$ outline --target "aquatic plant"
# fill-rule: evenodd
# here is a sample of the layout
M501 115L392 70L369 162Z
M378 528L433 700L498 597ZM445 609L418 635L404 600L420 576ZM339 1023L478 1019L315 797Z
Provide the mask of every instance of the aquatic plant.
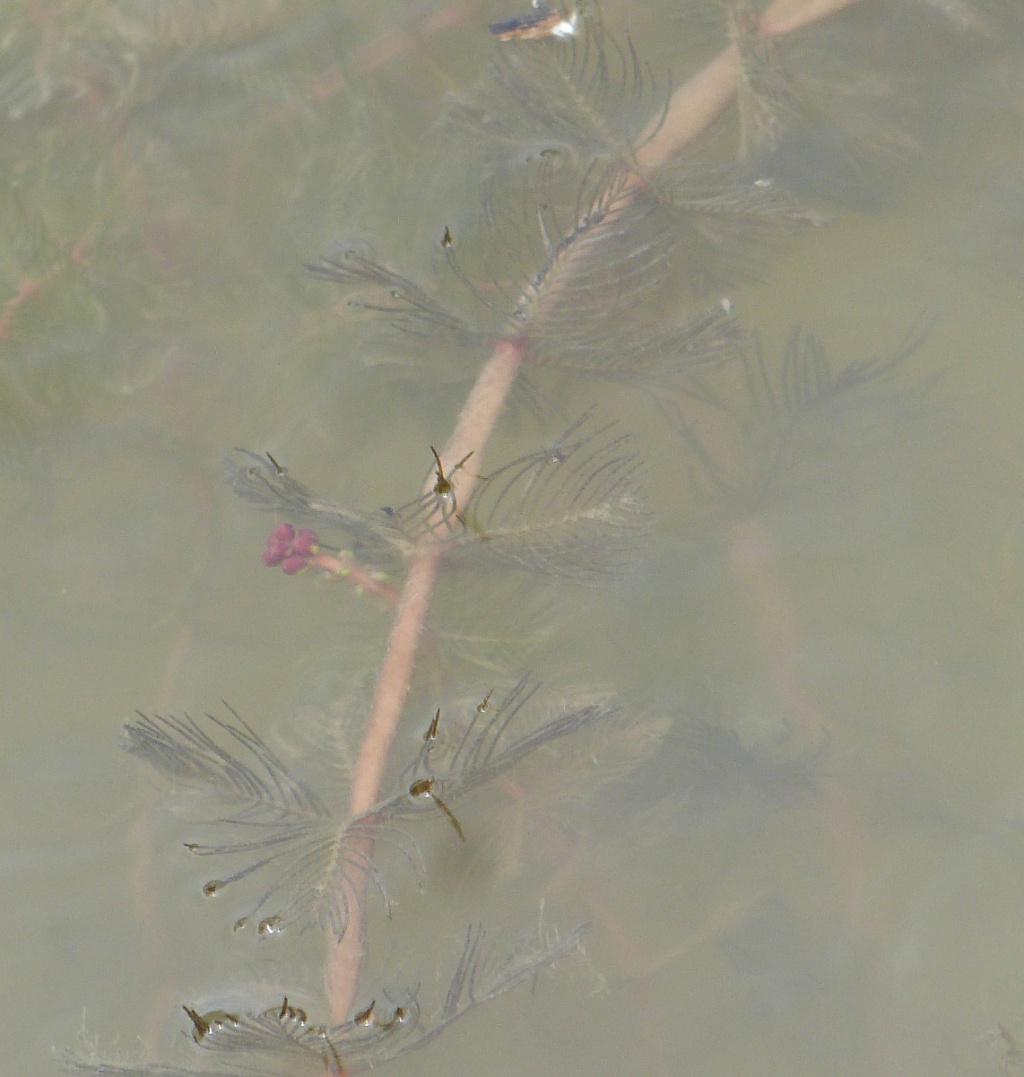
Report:
M493 24L497 59L480 86L450 98L439 131L479 157L481 222L438 223L437 236L452 287L417 282L355 242L332 247L308 267L310 275L411 350L451 349L469 357L480 369L448 443L423 446L424 484L386 507L355 508L321 497L268 452L239 448L225 457L226 482L243 500L279 515L263 550L263 565L306 579L317 571L348 580L393 608L394 622L348 781L321 787L305 779L251 722L225 703L226 714L140 714L125 727L124 747L168 778L194 819L185 849L212 865L203 893L255 888L248 910L232 927L262 936L308 927L326 933L326 1017L316 1022L289 998L236 1010L185 1008L197 1065L75 1063L85 1073L182 1077L189 1073L354 1073L430 1044L452 1022L583 947L585 925L495 947L471 924L442 999L432 1005L406 984L366 995L363 970L370 902L391 910L389 852L420 878L426 859L417 829L434 824L451 842L466 842L465 801L482 789L515 781L534 759L591 735L613 737L640 726L646 746L683 734L686 755L712 770L764 774L766 762L719 728L673 715L644 723L608 694L550 692L526 675L464 686L470 705L445 696L423 713L410 714L408 702L438 580L455 566L488 564L545 575L553 588L582 582L594 587L626 571L652 524L640 453L630 432L582 399L570 417L543 412L555 434L509 459L492 460L489 444L517 381L552 370L587 387L600 379L652 395L680 432L680 454L730 496L726 541L761 627L780 629L764 649L792 716L798 750L773 772L801 794L819 795L832 828L853 828L840 790L818 776L832 730L803 689L790 644L799 631L774 572L771 537L759 501L791 464L790 443L823 409L872 406L872 393L900 374L924 335L914 331L891 352L835 368L814 336L795 331L780 363L772 369L720 290L764 271L779 246L802 228L827 226L828 215L758 170L806 118L806 86L788 74L784 40L855 5L855 0L780 0L764 6L725 4L727 45L677 88L642 60L630 37L607 28L596 9L537 13ZM856 147L909 152L912 144L887 119ZM738 377L745 392L726 402L714 381ZM939 12L963 24L974 6L938 3ZM732 148L687 153L699 137L713 135ZM413 729L416 749L402 757L400 732ZM736 121L717 123L735 98Z

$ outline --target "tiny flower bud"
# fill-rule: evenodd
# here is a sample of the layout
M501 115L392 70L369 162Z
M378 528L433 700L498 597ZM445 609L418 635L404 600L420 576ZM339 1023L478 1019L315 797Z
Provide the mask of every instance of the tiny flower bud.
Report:
M295 554L306 557L312 556L316 551L316 547L318 542L318 536L314 530L307 528L303 528L298 531L295 537L292 547Z

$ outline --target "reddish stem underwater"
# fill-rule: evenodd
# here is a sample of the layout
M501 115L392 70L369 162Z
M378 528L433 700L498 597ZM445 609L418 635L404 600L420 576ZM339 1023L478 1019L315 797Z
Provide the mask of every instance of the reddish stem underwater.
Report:
M427 546L413 555L380 673L368 723L355 768L349 806L352 817L363 815L380 799L380 791L390 750L408 697L421 638L426 625L430 602L444 552L443 546ZM481 457L494 427L502 413L524 358L523 349L515 342L502 342L496 345L468 397L451 438L440 455L446 469L472 452L475 459ZM354 903L347 932L330 956L327 979L333 1019L345 1021L355 998L362 951L362 916L359 902ZM475 474L462 468L451 480L461 500L467 500L478 479Z
M378 802L388 758L410 689L417 656L444 550L443 546L431 546L414 553L378 679L367 727L355 769L349 807L352 816L362 815ZM654 168L670 160L719 116L736 95L740 53L735 41L674 93L665 116L656 133L641 136L636 160L642 169ZM514 339L500 341L485 364L461 412L454 433L440 455L446 469L472 452L475 463L480 460L525 358L522 345ZM363 921L359 902L355 902L347 932L328 956L327 989L334 1021L347 1019L355 998L362 954ZM764 11L759 24L763 33L774 36L795 31L836 12L858 0L777 0ZM464 504L478 478L464 468L451 480ZM605 226L613 225L619 214L611 213Z

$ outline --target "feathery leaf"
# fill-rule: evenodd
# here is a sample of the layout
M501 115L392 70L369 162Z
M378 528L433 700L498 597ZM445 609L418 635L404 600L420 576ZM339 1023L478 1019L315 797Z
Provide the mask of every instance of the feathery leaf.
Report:
M474 168L478 175L491 176L546 149L569 147L579 160L625 160L631 158L638 133L666 107L670 88L668 78L659 80L648 65L640 60L629 36L619 41L595 16L583 20L580 33L566 40L539 41L526 49L497 47L492 68L482 84L465 96L451 98L443 124L448 138L462 142L477 159Z
M588 430L589 412L569 427L559 439L543 449L525 455L489 474L477 487L464 510L465 528L458 543L526 569L573 579L594 579L624 568L650 523L650 515L641 487L643 468L630 435L617 432L614 423Z
M487 946L485 929L477 923L468 928L462 950L444 998L430 1018L425 1018L415 992L409 992L381 1007L374 1001L343 1024L319 1025L312 1023L304 1010L289 1003L288 998L258 1013L215 1010L203 1013L185 1005L195 1045L211 1058L210 1069L160 1063L122 1066L72 1060L64 1067L70 1071L104 1077L267 1077L321 1074L340 1077L369 1070L430 1043L461 1016L536 976L543 968L580 949L587 929L582 925L561 938L515 941L506 947Z
M141 716L125 728L125 748L189 790L206 795L223 808L223 815L203 815L207 840L185 843L191 853L241 865L224 877L208 881L202 889L209 897L252 875L268 880L248 913L235 925L239 928L261 914L259 933L268 934L289 926L316 924L340 938L346 931L354 908L363 900L364 881L368 879L391 908L383 878L370 853L375 842L396 848L419 873L422 869L417 848L400 834L380 833L384 820L378 816L352 820L296 779L264 741L233 710L229 721L206 714L201 722L189 716Z
M360 512L319 497L266 454L262 455L239 449L224 458L225 481L239 497L261 508L286 513L291 517L338 529L345 534L349 551L378 565L392 565L410 552L409 544L395 527L385 512Z

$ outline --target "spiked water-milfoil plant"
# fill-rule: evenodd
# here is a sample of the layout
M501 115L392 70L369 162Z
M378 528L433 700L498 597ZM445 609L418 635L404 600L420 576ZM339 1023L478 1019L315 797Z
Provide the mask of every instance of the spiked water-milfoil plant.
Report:
M609 694L558 693L524 675L470 687L470 705L439 698L424 715L406 712L435 589L449 566L488 564L546 575L559 587L600 582L625 570L652 522L637 445L621 424L603 419L585 396L597 380L631 386L655 397L683 435L680 445L720 487L760 487L785 468L787 438L814 411L858 398L895 372L920 341L914 333L891 354L833 369L813 337L795 334L774 376L721 289L762 272L783 237L829 218L756 171L801 117L801 95L786 75L784 39L839 13L857 0L778 0L766 5L728 4L723 51L678 87L643 61L629 36L610 32L591 8L558 37L516 36L503 25L493 67L479 88L451 97L439 133L478 154L481 220L437 223L451 300L354 243L332 248L308 266L311 274L413 349L444 349L479 369L449 441L422 449L426 481L387 507L354 508L320 497L269 453L241 448L226 456L227 482L240 497L281 517L268 537L263 564L292 575L320 572L350 580L394 609L394 622L366 716L363 740L347 781L322 787L307 781L233 708L201 715L141 714L126 727L125 746L186 792L195 830L185 841L189 853L212 865L203 892L250 888L248 912L232 926L261 935L311 928L326 932L326 1017L319 1023L288 999L246 1011L185 1009L198 1067L78 1065L91 1073L176 1077L198 1072L355 1073L426 1045L455 1020L582 947L585 927L539 931L529 940L491 946L480 925L469 926L445 996L432 1006L413 989L393 984L367 1002L363 987L367 908L374 896L391 912L390 853L419 879L426 866L417 828L436 825L449 842L467 842L466 800L587 734L621 731L640 721ZM492 460L487 447L516 383L548 371L571 379L579 404L570 416L552 416L553 436L507 460ZM800 692L787 652L778 667L811 752L799 752L801 788L822 757L829 730ZM738 97L739 130L732 155L684 153ZM747 498L731 541L738 560L754 547L770 563L770 539ZM740 373L748 391L746 410L737 418L712 384L722 369ZM695 749L727 755L732 742L700 730ZM402 724L416 731L416 748L405 760L394 757ZM973 4L935 4L954 20L965 21ZM882 141L909 153L911 145L886 128ZM758 457L754 473L737 474L735 461ZM667 728L654 722L648 746Z

